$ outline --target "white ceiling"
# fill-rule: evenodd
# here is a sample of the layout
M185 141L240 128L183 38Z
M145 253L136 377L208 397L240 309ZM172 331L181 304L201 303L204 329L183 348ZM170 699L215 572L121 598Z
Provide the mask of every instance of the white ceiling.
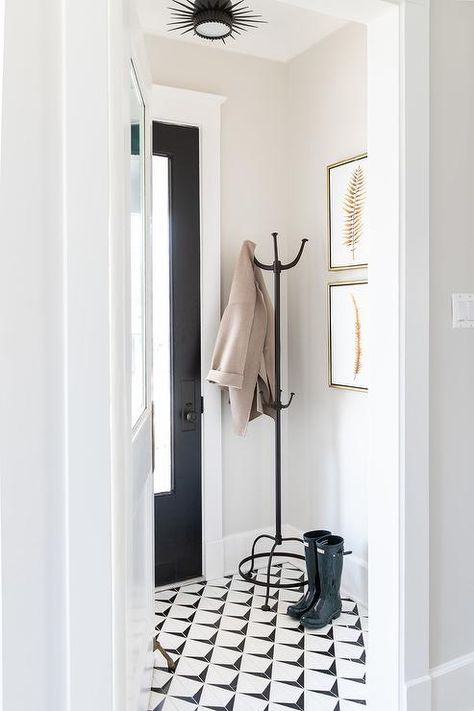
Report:
M171 20L169 7L171 3L167 0L136 0L140 24L145 33L160 35L206 46L211 46L224 51L232 51L284 62L303 52L345 24L345 21L276 0L248 0L248 5L256 12L262 15L267 22L255 29L251 29L234 40L228 39L225 45L221 42L210 42L189 34L182 37L178 32L168 32L167 23Z

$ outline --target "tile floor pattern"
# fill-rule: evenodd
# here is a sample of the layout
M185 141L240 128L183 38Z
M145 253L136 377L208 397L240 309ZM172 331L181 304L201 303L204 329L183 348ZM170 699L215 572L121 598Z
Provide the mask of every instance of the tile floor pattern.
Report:
M162 656L156 651L154 675L149 707L151 711L290 711L360 711L366 704L365 669L365 652L367 629L367 612L350 599L344 599L342 615L332 624L318 631L303 630L298 621L285 614L287 605L301 596L299 591L273 588L269 612L261 611L264 589L242 580L238 574L213 581L187 584L155 593L156 626L161 644L178 662L174 674L168 672ZM284 563L272 568L272 581L282 578L303 580L303 573L293 565Z

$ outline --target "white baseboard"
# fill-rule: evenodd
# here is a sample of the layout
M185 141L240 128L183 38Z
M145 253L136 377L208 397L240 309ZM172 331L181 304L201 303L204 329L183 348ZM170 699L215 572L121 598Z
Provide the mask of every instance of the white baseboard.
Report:
M367 608L368 606L368 566L366 561L352 554L344 558L344 564L342 584L341 586L344 593L346 595L356 602L361 604Z
M432 669L430 673L432 692L432 711L444 711L448 709L452 711L474 711L474 652Z
M432 711L431 700L431 676L426 675L406 684L406 698L404 708L408 711Z
M252 545L257 536L262 535L274 535L274 527L265 528L247 531L225 537L223 541L224 555L224 568L225 574L232 574L237 572L239 562L244 558L251 554ZM297 542L293 543L289 543L284 546L285 552L303 554L302 545ZM299 537L299 532L291 526L283 525L282 530L283 537ZM268 551L272 542L263 540L257 546L257 552L261 552ZM278 556L275 560L276 562L291 561L291 557ZM264 567L266 564L266 559L262 559L260 566L257 559L257 567Z
M406 711L449 711L474 711L474 652L458 658L447 663L431 669L429 674L406 684Z
M283 527L283 535L288 538L295 538L302 539L303 535L302 531L291 525L285 524ZM295 553L299 554L304 556L304 547L302 543L296 542L290 542L284 545L288 552ZM300 562L304 565L303 561Z
M250 555L253 542L258 535L273 535L273 528L267 528L247 531L231 535L224 538L224 566L225 574L233 574L237 572L239 563L243 558ZM264 541L262 541L262 550L263 550Z
M208 541L204 543L203 573L206 580L211 580L221 578L224 574L225 569L224 562L224 541L221 539L216 541Z

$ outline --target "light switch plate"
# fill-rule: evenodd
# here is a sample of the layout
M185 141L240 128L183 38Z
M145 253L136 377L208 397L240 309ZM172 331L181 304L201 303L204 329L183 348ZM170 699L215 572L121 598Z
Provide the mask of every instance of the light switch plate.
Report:
M474 294L464 293L452 294L452 322L453 328L474 328Z

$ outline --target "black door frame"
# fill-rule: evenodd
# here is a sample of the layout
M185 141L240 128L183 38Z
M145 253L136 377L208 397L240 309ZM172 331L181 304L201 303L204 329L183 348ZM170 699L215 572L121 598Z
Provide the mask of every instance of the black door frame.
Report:
M201 423L202 405L201 382L201 275L199 128L153 121L153 155L167 155L170 159L170 274L172 415L172 463L173 473L172 488L169 493L155 494L155 585L171 584L178 581L202 576L203 555L202 514L202 450ZM175 472L179 472L179 478L175 477Z
M201 283L206 285L201 291L202 330L201 335L202 363L202 391L204 398L204 406L202 440L202 473L203 481L202 494L203 516L203 576L207 579L216 579L225 574L225 556L232 555L232 546L226 553L223 526L222 436L222 402L220 389L206 381L207 367L211 360L221 316L221 249L220 228L221 162L221 111L227 97L221 95L205 93L155 84L150 91L150 120L197 126L200 130L201 183L200 190L201 222Z

